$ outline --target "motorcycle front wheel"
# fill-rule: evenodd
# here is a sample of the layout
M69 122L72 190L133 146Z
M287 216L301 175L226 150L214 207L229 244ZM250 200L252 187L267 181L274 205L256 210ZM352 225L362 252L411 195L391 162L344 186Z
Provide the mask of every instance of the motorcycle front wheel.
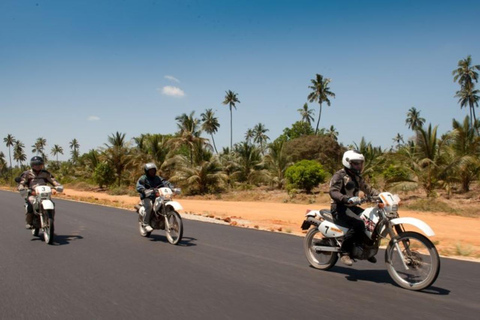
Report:
M51 244L53 243L54 233L54 227L53 210L48 210L43 213L43 215L44 225L42 226L43 232L44 242L47 244Z
M316 228L311 228L307 233L304 240L304 252L308 261L312 267L323 270L327 270L333 267L336 263L338 259L338 255L337 252L325 251L319 251L315 248L318 246L336 246L332 241L334 240L325 238L320 231Z
M147 232L143 225L143 216L142 218L139 214L138 222L140 235L143 237L149 237L151 233L151 231L149 232Z
M426 237L416 232L403 232L397 237L398 249L393 240L390 241L385 253L385 259L388 272L394 281L403 288L411 290L421 290L426 288L433 284L437 278L440 270L440 259L437 251L433 243ZM403 256L403 262L399 253L399 249Z
M176 211L171 208L167 208L167 211L165 217L167 223L165 223L165 228L167 240L174 245L178 244L181 240L183 235L183 224L182 220L180 216Z

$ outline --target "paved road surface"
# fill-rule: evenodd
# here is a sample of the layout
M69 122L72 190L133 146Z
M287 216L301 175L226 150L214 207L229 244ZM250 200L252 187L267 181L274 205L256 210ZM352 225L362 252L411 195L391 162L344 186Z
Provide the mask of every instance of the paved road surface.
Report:
M138 233L136 215L131 211L61 200L57 200L56 244L48 246L24 228L23 200L15 193L0 191L1 216L0 247L0 319L138 319L151 317L159 319L346 319L478 319L480 312L480 263L442 259L442 267L439 278L432 288L424 292L412 292L400 288L390 279L383 263L372 264L362 261L351 267L336 266L330 271L321 271L309 267L302 251L302 238L288 235L185 220L184 239L179 246L169 245L161 232L153 232L151 238L142 238Z

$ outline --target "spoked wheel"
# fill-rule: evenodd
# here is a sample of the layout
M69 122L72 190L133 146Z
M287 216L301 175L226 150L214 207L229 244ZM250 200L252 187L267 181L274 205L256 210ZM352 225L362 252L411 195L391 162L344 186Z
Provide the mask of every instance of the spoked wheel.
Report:
M166 236L168 241L172 244L176 245L181 241L183 234L183 224L182 220L180 216L176 211L171 208L167 208L167 212L165 216L166 221L165 226Z
M139 217L138 222L140 235L143 237L149 237L151 233L151 230L150 232L146 231L146 230L143 225L143 219L139 214Z
M50 244L54 243L53 242L54 234L54 227L53 210L47 210L44 214L43 220L44 218L43 235L45 243Z
M323 237L322 233L316 228L311 228L306 235L304 241L304 251L307 259L311 266L318 269L327 270L333 267L338 260L338 256L337 252L327 251L319 251L318 246L336 247L336 246L332 239L328 239Z
M440 259L437 251L433 243L426 237L416 232L404 232L399 235L398 240L398 248L391 239L386 251L385 256L387 269L391 277L397 284L403 288L411 290L421 290L428 287L434 283L438 276L440 269ZM403 256L403 262L399 253L399 249Z

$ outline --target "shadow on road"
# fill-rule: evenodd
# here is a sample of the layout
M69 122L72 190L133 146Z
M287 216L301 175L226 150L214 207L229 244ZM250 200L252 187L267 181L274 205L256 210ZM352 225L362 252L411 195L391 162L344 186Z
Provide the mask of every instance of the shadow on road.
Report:
M189 237L182 237L182 239L177 245L177 246L186 247L196 246L197 245L195 241L197 240L197 239ZM160 241L166 243L168 243L168 241L165 235L151 234L148 238L152 241Z
M378 283L388 283L400 288L391 278L387 270L360 270L338 266L331 269L331 272L341 273L346 275L346 279L354 282L359 281L368 281ZM441 288L433 286L420 291L419 292L423 293L441 295L448 295L451 291Z
M83 236L77 235L55 235L54 241L54 245L66 245L68 244L72 241L79 240L83 239Z
M77 235L55 235L53 243L53 245L66 245L70 243L71 241L83 239L83 236ZM43 235L40 233L41 234L37 237L35 237L30 241L44 241Z

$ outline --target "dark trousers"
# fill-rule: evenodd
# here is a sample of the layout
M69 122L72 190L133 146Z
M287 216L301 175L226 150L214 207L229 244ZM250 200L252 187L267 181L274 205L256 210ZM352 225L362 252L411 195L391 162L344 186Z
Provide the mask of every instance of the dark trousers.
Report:
M363 221L359 216L364 210L360 207L355 206L349 207L342 205L332 205L332 214L334 218L334 221L342 226L348 227L349 231L345 235L344 240L341 247L341 250L346 253L350 253L353 248L354 243L358 240L361 236L365 229L365 225Z

